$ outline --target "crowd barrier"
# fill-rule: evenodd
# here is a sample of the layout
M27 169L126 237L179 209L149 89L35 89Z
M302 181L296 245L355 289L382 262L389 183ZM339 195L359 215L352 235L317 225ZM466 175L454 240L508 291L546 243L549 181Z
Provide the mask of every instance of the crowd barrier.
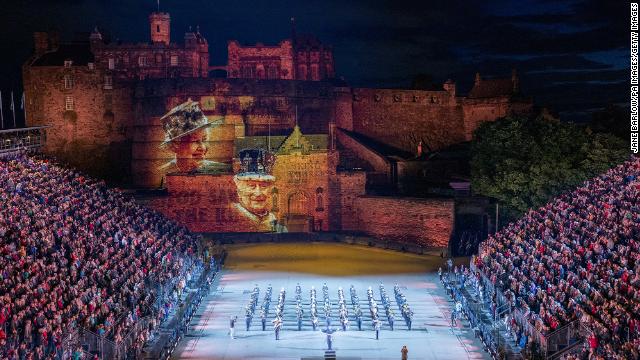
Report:
M508 309L510 316L523 331L530 341L537 344L540 354L545 358L551 357L555 354L563 351L577 344L584 335L582 331L582 326L579 320L575 320L559 328L549 332L542 330L542 320L518 307L515 299L510 301L500 287L496 286L492 280L480 269L476 267L472 259L470 265L470 269L479 276L487 295L492 296L495 301L498 308L504 307Z
M12 129L0 130L0 157L9 156L22 152L38 150L44 146L46 141L46 133L45 129L49 126L43 126L41 127L18 128Z
M483 344L484 348L493 358L497 357L499 346L497 330L491 325L485 324L480 317L483 310L483 304L480 302L469 302L463 293L464 283L459 276L455 276L451 273L446 273L443 282L451 297L455 301L460 301L462 308L461 312L465 316L474 332L475 336L480 339Z
M306 243L315 242L342 243L376 248L423 255L429 253L447 253L447 248L424 246L419 244L405 243L389 240L375 238L364 234L351 233L313 232L311 233L225 233L213 234L215 233L204 234L206 238L210 239L221 245L230 244L269 243Z
M209 293L211 284L218 269L216 265L204 270L197 279L193 279L189 285L190 289L197 289L197 291L189 293L182 306L178 308L171 320L155 332L156 337L154 346L150 347L147 358L160 359L169 359L176 347L178 343L188 331L194 315L202 301Z
M192 275L198 276L188 282L187 287L198 290L194 293L190 293L181 304L186 304L177 310L175 317L182 328L189 323L199 304L208 291L210 276L216 269L206 267L199 259L195 259L189 256L183 256L183 265L179 275L161 284L149 280L145 282L156 299L151 315L136 319L128 332L121 337L118 342L111 340L111 333L99 334L78 326L72 327L66 331L61 342L61 348L56 354L56 360L65 360L78 358L87 359L93 359L96 355L99 360L121 360L140 359L142 347L149 339L151 334L158 331L158 326L162 324L162 319L158 320L152 314L157 314L164 304L174 301L175 292L173 289L180 278ZM126 320L127 314L123 314L115 323ZM176 252L174 256L180 256Z

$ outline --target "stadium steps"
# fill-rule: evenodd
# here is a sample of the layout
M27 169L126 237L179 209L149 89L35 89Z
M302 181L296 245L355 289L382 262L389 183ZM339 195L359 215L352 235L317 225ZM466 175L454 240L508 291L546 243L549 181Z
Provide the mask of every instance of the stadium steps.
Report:
M505 355L507 359L523 359L521 354L522 350L518 345L513 337L509 334L503 321L499 320L497 324L493 321L490 307L486 304L481 304L478 295L472 287L465 287L462 291L463 295L467 300L468 303L473 304L475 308L479 308L482 310L477 315L484 326L493 329L493 335L497 336L499 344L504 346L506 353Z
M564 358L568 355L570 355L577 354L583 350L585 345L584 341L576 341L576 342L552 354L547 357L548 360L555 360Z

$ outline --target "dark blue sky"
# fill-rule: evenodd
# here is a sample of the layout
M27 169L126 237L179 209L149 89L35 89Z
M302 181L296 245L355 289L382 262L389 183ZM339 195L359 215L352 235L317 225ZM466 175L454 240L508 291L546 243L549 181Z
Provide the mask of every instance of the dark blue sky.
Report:
M208 0L161 0L161 10L170 12L172 17L172 38L180 41L189 25L198 26L209 42L212 64L225 64L227 39L236 39L242 42L272 44L290 36L290 17L295 16L299 33L311 33L333 46L337 73L354 86L391 87L408 87L414 74L427 72L440 82L450 77L458 83L459 93L469 91L475 73L508 76L512 68L519 70L523 90L540 105L552 107L566 120L588 119L589 111L611 103L626 104L628 96L629 37L628 24L629 10L627 2L607 0L432 0L428 1L334 0L279 1L253 0L218 1ZM63 39L72 39L77 32L89 32L95 25L122 41L148 41L147 15L157 7L155 0L32 0L7 2L0 13L0 89L4 94L12 88L20 89L20 64L26 60L32 50L32 31L59 28Z

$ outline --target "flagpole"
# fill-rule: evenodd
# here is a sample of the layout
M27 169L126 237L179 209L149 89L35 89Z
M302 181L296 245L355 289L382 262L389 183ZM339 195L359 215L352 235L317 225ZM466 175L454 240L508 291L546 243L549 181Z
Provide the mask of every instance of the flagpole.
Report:
M295 108L295 126L298 127L298 107L296 103ZM296 140L296 146L299 147L299 137L297 137Z
M22 107L23 111L25 126L26 126L27 119L26 108L26 103L25 92L23 91L21 102Z
M13 116L13 120L14 128L16 128L15 110L15 105L14 100L13 91L11 91L11 108Z
M0 90L0 117L1 125L0 129L4 129L4 121L3 112L2 95Z

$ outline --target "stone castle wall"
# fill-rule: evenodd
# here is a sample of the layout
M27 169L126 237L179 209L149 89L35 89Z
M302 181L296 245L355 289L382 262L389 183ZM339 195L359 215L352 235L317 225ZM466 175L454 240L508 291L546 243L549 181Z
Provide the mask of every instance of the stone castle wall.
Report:
M366 172L362 171L341 171L336 174L336 176L329 179L330 185L330 229L349 231L358 231L357 213L355 203L357 197L365 195L365 189L367 178Z
M25 71L28 125L49 125L47 150L80 165L87 153L114 152L110 147L121 147L120 152L128 149L125 143L133 141L133 151L128 154L120 154L117 158L133 158L130 166L135 186L160 187L162 175L155 174L152 181L142 181L153 166L169 159L172 155L158 148L164 137L158 119L173 106L190 98L200 101L207 116L215 119L224 117L227 128L213 130L213 138L231 141L231 130L235 137L250 136L287 135L298 121L303 133L309 134L328 133L328 124L333 121L341 128L361 134L383 144L414 154L419 140L434 150L469 139L473 130L483 122L492 120L516 109L507 99L457 99L446 91L424 91L335 88L329 83L277 80L223 79L152 79L136 82L120 79L114 80L113 89L104 89L104 72L75 66L70 69L55 67L31 67ZM215 141L210 144L211 158L225 163L231 150L229 146ZM74 89L64 89L64 74L73 74ZM74 111L65 111L65 98L68 94L73 97ZM375 165L379 163L378 157L371 158L359 153L363 160Z
M26 104L27 126L52 125L47 131L46 151L73 165L94 175L117 181L128 173L130 168L129 161L131 154L130 142L133 119L132 107L133 91L131 83L126 81L114 82L112 89L105 89L104 76L101 71L84 66L73 66L69 68L55 67L34 67L26 69L23 74ZM65 76L70 77L72 84L70 89L65 88ZM67 101L71 101L71 109L67 110Z
M95 176L141 188L167 187L170 196L150 201L151 206L198 232L249 232L230 206L238 200L232 171L224 174L176 175L162 169L176 156L161 144L166 138L159 119L169 110L190 98L199 102L204 113L212 122L221 119L222 124L208 129L206 160L231 164L234 160L236 140L246 136L289 135L297 124L303 134L331 134L329 149L306 149L306 153L287 152L279 155L273 170L276 180L272 201L277 221L285 223L291 218L309 220L309 230L363 232L379 238L427 246L447 246L454 224L453 200L371 197L364 191L369 183L394 184L394 176L419 178L428 172L422 166L404 161L416 154L418 143L422 142L424 151L433 151L470 139L474 130L483 123L513 113L531 110L531 102L515 102L507 95L475 91L491 97L456 97L455 82L449 81L436 91L392 89L353 88L336 79L332 48L310 37L293 37L274 46L244 46L235 41L228 42L228 64L211 68L207 40L197 31L184 33L184 44L171 42L169 14L152 14L149 19L153 42L136 44L104 43L98 29L92 32L85 54L73 52L84 64L43 66L61 59L54 57L35 65L35 61L58 51L58 41L43 33L35 34L36 53L23 67L27 126L48 125L46 151ZM210 70L226 70L228 78L209 78ZM72 79L72 86L65 86L65 78Z
M408 152L415 153L417 145L421 140L435 150L464 140L463 134L464 126L463 112L456 99L451 92L443 91L435 91L380 89L360 89L353 89L353 131L359 133L379 142Z
M355 199L354 204L357 215L357 229L367 234L381 239L385 239L412 244L418 244L423 246L446 247L453 231L454 225L454 199L433 199L399 198L362 196Z
M280 223L287 224L290 216L306 218L310 223L313 231L341 230L341 222L332 222L334 215L354 218L354 211L341 213L341 199L352 203L356 197L364 194L364 181L353 180L343 174L339 175L334 171L337 154L330 152L320 152L303 155L291 154L277 156L273 171L275 185L270 200L273 205L271 211ZM190 175L172 174L166 176L167 197L152 200L149 205L169 217L186 225L191 231L206 232L247 232L251 231L232 208L233 204L239 201L233 179L234 175L230 173L218 175L200 174Z
M282 41L278 46L266 46L262 45L250 46L243 46L233 40L228 42L228 56L227 73L229 78L245 78L250 77L264 79L270 78L291 80L295 78L294 59L293 48L290 40Z

